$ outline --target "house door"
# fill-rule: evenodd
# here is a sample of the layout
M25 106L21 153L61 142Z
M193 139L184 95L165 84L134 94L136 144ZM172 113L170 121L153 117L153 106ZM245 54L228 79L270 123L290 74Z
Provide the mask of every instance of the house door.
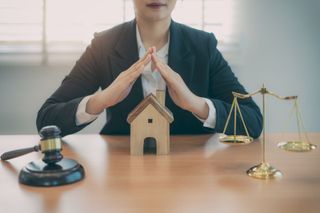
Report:
M157 148L156 139L152 137L148 137L144 139L144 143L143 150L144 154L156 154L157 152L156 153L157 149L156 151Z

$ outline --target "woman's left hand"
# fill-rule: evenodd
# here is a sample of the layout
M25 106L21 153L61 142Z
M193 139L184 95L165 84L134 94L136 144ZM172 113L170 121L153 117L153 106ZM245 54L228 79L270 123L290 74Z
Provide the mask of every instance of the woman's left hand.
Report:
M156 55L154 50L151 57L153 65L156 69L161 75L167 84L168 92L174 103L183 109L191 112L197 116L202 119L207 119L209 112L209 108L205 100L191 92L179 74L174 71L165 63L159 59Z

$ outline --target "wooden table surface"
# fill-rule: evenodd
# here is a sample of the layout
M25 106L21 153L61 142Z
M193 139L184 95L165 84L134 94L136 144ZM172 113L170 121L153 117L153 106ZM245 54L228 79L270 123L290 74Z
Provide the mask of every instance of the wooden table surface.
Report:
M294 138L297 134L267 134L267 161L275 167L283 172L284 176L278 180L260 180L252 178L246 175L246 170L261 162L261 144L258 140L252 144L244 146L229 146L218 142L218 135L184 136L171 136L171 153L167 156L146 155L142 156L130 156L129 136L72 135L64 138L63 156L77 160L85 168L86 176L84 180L74 184L56 187L44 188L26 186L18 183L18 173L28 162L42 158L42 153L34 153L5 162L0 162L0 212L30 212L34 213L43 212L144 212L242 212L320 212L320 133L309 133L309 140L318 145L318 149L307 153L296 153L286 152L276 147L277 142L290 138ZM1 135L0 140L0 153L14 149L37 145L40 136L32 135Z

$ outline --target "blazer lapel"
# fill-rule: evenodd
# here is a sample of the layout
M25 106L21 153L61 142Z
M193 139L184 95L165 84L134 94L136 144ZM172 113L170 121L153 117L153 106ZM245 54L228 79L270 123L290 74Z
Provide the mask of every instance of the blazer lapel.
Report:
M114 54L110 56L111 60L111 69L114 79L117 78L120 73L126 70L131 66L137 61L139 60L138 50L136 36L136 22L134 19L133 21L126 23L118 41L116 45ZM134 84L129 95L119 104L124 108L124 112L130 112L143 98L142 85L141 81L141 77L139 77Z
M190 44L187 43L184 38L180 28L178 24L173 21L171 21L170 30L170 40L168 60L168 64L175 72L179 73L182 78L185 82L188 87L190 88L193 76L194 70L195 57L190 48ZM166 100L166 104L170 109L173 105L174 107L173 102L170 97L167 89Z
M185 39L178 24L173 21L172 20L170 27L170 42L168 60L168 65L175 71L181 75L187 85L189 85L193 76L193 71L194 61L195 57L190 48L190 44L185 41Z
M119 32L116 36L120 35L118 41L115 45L115 50L113 54L111 56L111 61L113 77L115 78L123 71L127 69L134 63L139 59L138 52L138 50L136 38L136 33L135 29L136 23L134 19L133 21L125 23L124 27L121 30L121 35Z

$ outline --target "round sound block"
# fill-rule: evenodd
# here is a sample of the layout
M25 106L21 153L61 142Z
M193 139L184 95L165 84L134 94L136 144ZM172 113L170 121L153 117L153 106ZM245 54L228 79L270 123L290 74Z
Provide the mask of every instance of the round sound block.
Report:
M46 164L41 160L34 161L27 164L21 171L19 175L19 182L23 184L34 186L45 186L43 187L58 186L73 183L81 180L84 178L85 174L83 167L75 161L70 159L65 159L65 158L55 164Z

